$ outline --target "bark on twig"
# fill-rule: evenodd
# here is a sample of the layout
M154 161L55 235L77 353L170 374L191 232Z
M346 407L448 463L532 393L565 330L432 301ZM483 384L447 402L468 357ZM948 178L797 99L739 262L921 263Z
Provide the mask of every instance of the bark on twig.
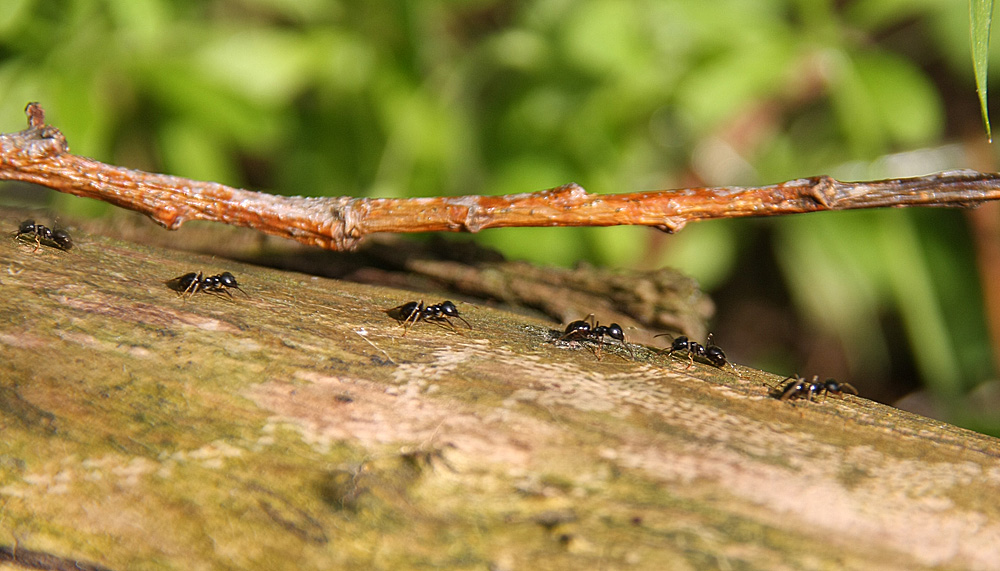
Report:
M339 197L325 198L286 197L238 189L222 185L116 167L70 153L64 135L54 127L45 124L42 108L34 102L26 107L30 128L17 133L0 135L0 180L27 181L72 194L98 199L145 214L168 229L175 229L188 220L209 220L247 227L328 249L343 250L354 248L365 235L381 232L401 233L448 231L477 232L485 228L524 227L644 225L675 233L688 222L707 219L768 216L830 210L910 206L971 206L1000 198L1000 174L965 170L944 172L921 177L847 183L823 175L760 187L696 188L597 196L572 183L550 189L515 195L388 199Z

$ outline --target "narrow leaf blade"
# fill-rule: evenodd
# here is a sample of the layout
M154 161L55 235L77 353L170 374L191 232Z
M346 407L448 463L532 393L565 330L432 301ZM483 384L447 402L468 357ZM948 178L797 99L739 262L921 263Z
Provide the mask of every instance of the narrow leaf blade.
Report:
M973 62L978 94L981 105L981 110L988 138L992 142L991 130L989 121L987 103L987 69L989 42L993 9L993 0L970 0L970 20Z

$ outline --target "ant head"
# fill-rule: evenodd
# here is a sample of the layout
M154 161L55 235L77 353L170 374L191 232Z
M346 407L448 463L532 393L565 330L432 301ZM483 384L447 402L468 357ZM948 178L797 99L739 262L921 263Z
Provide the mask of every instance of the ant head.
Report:
M616 323L612 323L605 328L605 333L610 337L619 341L624 341L624 333L622 327Z
M33 233L35 229L35 222L31 218L20 223L18 232L23 234L28 233Z
M585 333L590 332L592 328L590 323L586 321L582 320L578 320L570 323L567 326L564 333L568 334L573 333Z
M450 317L458 317L459 313L454 303L450 301L444 301L439 306L441 311L443 315Z
M676 351L681 351L688 350L689 345L689 341L688 337L684 336L679 336L674 339L672 343L671 350Z
M221 273L217 278L220 284L227 287L232 287L237 288L239 287L235 277L229 271Z

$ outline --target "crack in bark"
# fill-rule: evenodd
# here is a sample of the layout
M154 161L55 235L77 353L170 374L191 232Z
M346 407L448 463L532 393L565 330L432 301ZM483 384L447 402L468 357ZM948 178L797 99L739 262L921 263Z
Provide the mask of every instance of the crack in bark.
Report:
M111 569L95 563L62 557L46 552L30 550L15 546L0 545L0 561L21 567L46 571L112 571Z

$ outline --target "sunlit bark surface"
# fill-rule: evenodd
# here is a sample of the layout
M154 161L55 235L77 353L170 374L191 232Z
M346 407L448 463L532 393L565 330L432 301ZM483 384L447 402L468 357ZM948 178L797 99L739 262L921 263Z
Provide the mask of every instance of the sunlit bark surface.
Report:
M550 569L817 568L866 569L995 568L1000 558L1000 448L997 440L853 397L791 403L771 398L767 385L782 378L739 366L740 375L635 347L636 361L611 344L598 361L593 347L552 343L557 325L461 302L458 308L474 329L461 331L418 322L406 332L382 311L417 297L407 292L281 272L75 232L76 248L66 252L8 239L0 240L0 435L0 568L71 569ZM250 297L197 293L184 300L162 282L191 271L233 272ZM0 211L0 229L14 230L20 219Z

